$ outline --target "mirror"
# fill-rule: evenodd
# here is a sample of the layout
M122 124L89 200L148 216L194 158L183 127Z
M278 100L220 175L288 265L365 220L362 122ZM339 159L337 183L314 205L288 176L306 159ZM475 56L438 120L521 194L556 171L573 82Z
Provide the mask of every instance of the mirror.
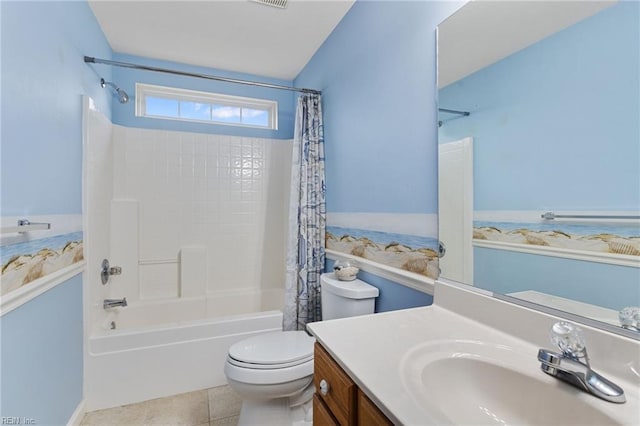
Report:
M439 234L447 252L440 261L441 276L488 290L618 326L620 309L640 305L640 4L633 2L518 1L470 1L438 27L439 176ZM640 316L626 325L632 327Z

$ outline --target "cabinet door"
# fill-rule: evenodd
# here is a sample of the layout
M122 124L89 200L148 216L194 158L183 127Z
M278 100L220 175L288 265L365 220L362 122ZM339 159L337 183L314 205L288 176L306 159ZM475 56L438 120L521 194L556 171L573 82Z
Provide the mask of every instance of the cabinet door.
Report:
M313 426L339 426L339 424L332 415L327 408L318 395L314 395L313 400Z
M358 416L358 426L390 426L394 424L376 407L376 405L360 390L358 390L357 404Z
M316 394L326 405L340 425L345 426L355 425L356 417L356 385L320 344L316 343L314 354L314 383L316 390Z

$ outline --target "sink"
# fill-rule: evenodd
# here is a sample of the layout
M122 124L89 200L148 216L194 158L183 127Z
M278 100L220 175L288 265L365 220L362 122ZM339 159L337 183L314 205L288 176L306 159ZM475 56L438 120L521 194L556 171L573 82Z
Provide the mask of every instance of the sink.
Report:
M406 354L399 365L402 384L417 404L424 408L437 424L476 425L601 425L622 424L619 414L628 415L631 407L600 400L541 372L536 350L517 350L509 346L469 340L442 340L423 344L415 347Z

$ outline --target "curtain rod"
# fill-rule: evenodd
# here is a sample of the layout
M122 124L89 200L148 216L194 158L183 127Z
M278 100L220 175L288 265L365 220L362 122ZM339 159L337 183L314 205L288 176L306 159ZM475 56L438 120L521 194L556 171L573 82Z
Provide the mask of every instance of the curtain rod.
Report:
M177 75L191 77L220 81L232 83L248 85L277 89L320 95L321 91L312 89L302 88L265 83L244 80L221 77L212 75L186 72L162 68L141 65L123 62L101 59L93 57L84 56L84 63L92 63L110 65L119 67L136 69Z

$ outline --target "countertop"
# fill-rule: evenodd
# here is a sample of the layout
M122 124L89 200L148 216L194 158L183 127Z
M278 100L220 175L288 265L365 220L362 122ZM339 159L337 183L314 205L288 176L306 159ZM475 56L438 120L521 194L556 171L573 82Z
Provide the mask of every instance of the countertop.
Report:
M406 368L406 356L415 348L425 343L440 340L474 340L478 340L478 333L470 333L468 321L458 315L437 306L429 306L350 318L319 322L306 325L310 331L365 393L395 424L416 425L441 424L441 420L428 411L408 390L403 380L402 368ZM504 345L506 339L512 338L485 326L476 324L473 326L483 328L482 340ZM537 368L537 347L530 345L532 367Z

